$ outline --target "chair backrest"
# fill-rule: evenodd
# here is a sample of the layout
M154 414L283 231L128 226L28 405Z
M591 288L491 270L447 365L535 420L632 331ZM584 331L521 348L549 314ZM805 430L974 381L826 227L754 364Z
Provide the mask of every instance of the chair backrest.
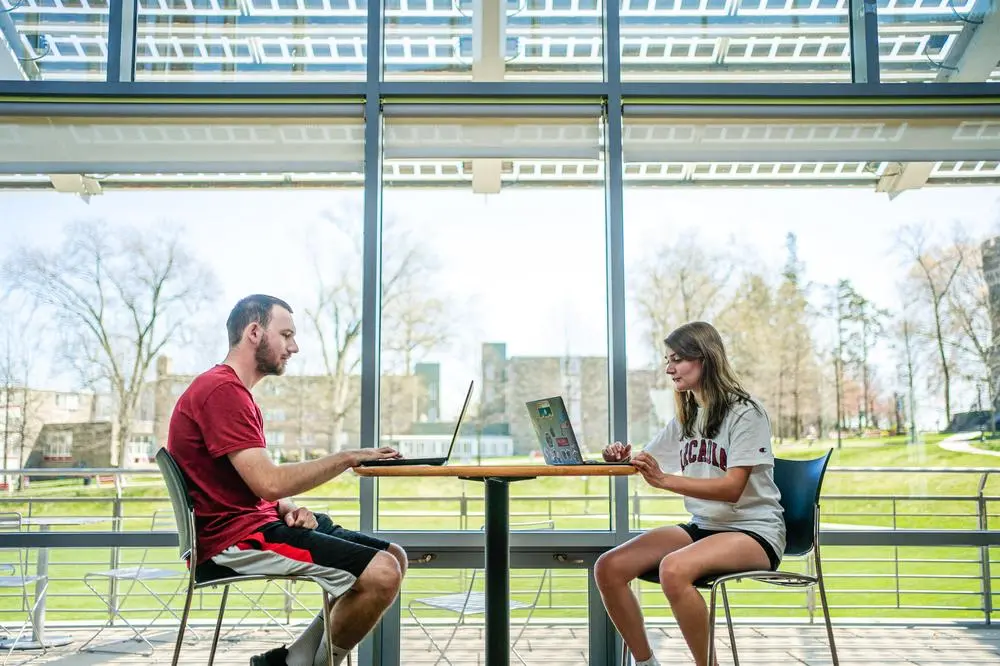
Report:
M0 532L13 532L20 531L22 527L22 517L20 513L14 512L2 512L0 515Z
M189 495L186 482L183 474L176 462L168 452L165 447L161 447L157 452L155 457L157 465L163 475L172 507L177 528L179 541L179 551L181 558L194 560L195 548L193 501Z
M781 494L781 504L784 510L787 536L785 555L800 556L807 554L814 548L815 542L817 509L823 480L832 452L832 448L822 457L809 460L792 460L776 458L774 465L774 480Z

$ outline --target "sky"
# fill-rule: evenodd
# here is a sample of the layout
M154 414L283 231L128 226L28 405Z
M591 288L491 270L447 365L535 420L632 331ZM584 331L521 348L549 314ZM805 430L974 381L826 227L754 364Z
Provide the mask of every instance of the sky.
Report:
M452 335L449 346L422 359L441 362L443 416L458 410L469 378L477 377L481 342L505 342L509 355L605 355L607 349L604 202L599 189L510 189L493 196L455 189L387 189L384 193L385 243L390 247L404 233L421 245L437 267L426 291L447 297ZM350 257L351 240L329 220L335 216L360 233L361 192L354 190L176 190L110 192L85 202L69 194L0 192L1 257L20 245L57 247L67 223L85 219L146 229L162 224L178 230L195 255L212 266L221 287L217 303L194 321L195 344L173 352L176 370L195 373L222 359L225 352L224 320L234 302L248 293L270 293L286 299L297 309L302 351L291 370L311 372L319 367L318 346L301 314L316 301L318 273L330 278L337 270L361 270ZM958 187L905 192L894 200L870 190L822 188L675 188L628 188L625 197L626 273L657 247L695 230L703 243L726 245L733 236L775 274L786 261L786 233L796 233L807 280L828 284L848 277L869 300L893 310L899 306L898 284L906 269L894 250L894 236L903 224L927 221L944 235L956 221L974 238L1000 233L1000 187ZM630 367L649 364L644 334L630 310L628 337ZM67 389L68 377L45 377L46 384Z

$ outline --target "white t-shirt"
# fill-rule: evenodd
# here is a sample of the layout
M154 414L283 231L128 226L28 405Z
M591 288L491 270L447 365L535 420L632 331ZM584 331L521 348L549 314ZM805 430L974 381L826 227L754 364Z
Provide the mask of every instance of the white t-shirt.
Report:
M771 544L780 558L783 554L786 541L785 527L779 492L774 482L773 473L774 458L771 449L771 428L764 410L747 403L738 403L731 408L723 420L718 435L713 439L702 436L700 428L696 426L695 436L682 440L681 426L675 417L643 450L655 458L665 473L680 473L685 477L706 479L723 477L730 466L750 466L752 470L744 491L736 503L698 499L685 497L685 508L692 514L694 525L709 530L739 529L754 532Z

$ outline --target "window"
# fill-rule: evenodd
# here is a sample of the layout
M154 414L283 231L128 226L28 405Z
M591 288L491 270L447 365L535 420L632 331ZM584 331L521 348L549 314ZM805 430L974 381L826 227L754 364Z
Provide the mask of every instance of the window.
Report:
M285 433L282 431L269 431L265 431L265 440L268 447L280 447L284 445L285 439Z
M357 80L364 77L366 64L366 4L351 2L317 3L311 2L268 3L203 2L139 3L136 49L136 79L140 81L190 81L241 82L290 80L301 81ZM192 33L192 22L218 27Z
M152 435L138 435L133 437L127 446L126 453L126 459L132 464L144 464L148 463L152 460L154 452L154 444Z
M509 107L510 117L473 118L457 115L432 122L422 118L419 105L387 109L383 228L380 419L383 442L396 443L410 455L445 455L470 379L476 385L454 454L455 463L529 459L541 449L525 409L525 401L562 394L577 401L572 424L586 456L596 455L608 441L607 303L605 271L605 239L600 114L596 107L546 109L544 115L527 105ZM454 479L427 479L427 492L414 488L414 480L379 479L378 513L379 529L452 529L455 524L478 530L483 485ZM536 480L518 483L511 500L512 523L525 515L540 515L560 529L609 530L609 481L568 479L556 484ZM431 384L437 384L437 414L419 409ZM435 169L438 188L414 188L425 168ZM434 504L419 497L435 495Z
M68 411L75 411L79 409L79 396L75 394L58 393L55 397L55 407Z
M109 2L72 2L62 3L13 0L2 0L0 4L0 15L5 21L4 30L0 30L0 45L4 62L0 69L0 78L11 80L105 81L107 66Z
M73 456L73 433L69 431L63 432L50 432L45 436L44 457L47 460L71 460Z
M285 410L281 409L270 409L263 412L265 423L270 422L280 422L285 421L286 417Z

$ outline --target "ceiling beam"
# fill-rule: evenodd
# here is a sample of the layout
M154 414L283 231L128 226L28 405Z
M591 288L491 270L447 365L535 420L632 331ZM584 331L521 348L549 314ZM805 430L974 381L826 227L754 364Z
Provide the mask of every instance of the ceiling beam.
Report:
M939 71L936 80L940 82L985 82L1000 62L1000 7L995 0L980 0L965 19L965 24Z
M495 82L504 80L506 53L505 42L506 22L506 0L474 0L473 21L473 54L472 75L473 81L484 81ZM474 193L491 194L499 193L501 188L502 160L494 158L472 160L472 188Z

